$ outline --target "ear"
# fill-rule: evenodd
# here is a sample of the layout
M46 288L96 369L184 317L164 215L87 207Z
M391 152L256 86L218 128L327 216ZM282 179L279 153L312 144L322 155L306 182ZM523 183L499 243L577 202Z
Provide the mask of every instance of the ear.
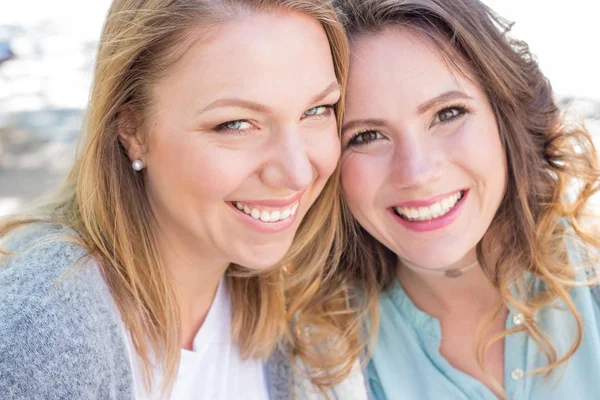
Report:
M126 107L117 113L117 126L119 141L125 149L131 161L138 160L144 161L143 156L145 153L145 148L142 133L139 127L138 117L130 107Z

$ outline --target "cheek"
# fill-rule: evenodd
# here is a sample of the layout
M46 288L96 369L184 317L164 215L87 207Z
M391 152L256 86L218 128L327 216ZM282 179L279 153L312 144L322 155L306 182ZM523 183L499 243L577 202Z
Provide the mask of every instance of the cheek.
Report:
M506 189L507 172L506 165L506 154L501 142L500 135L497 126L494 124L489 126L487 130L488 134L482 136L480 149L486 149L486 151L482 152L485 156L480 161L486 174L488 186L499 196L503 196Z
M506 176L506 162L505 153L500 138L497 126L493 117L488 116L477 121L472 121L461 128L458 135L447 137L447 148L451 149L452 158L462 165L474 179L485 181L489 185L499 186L501 191L504 188Z
M500 139L497 129L495 135L491 138L488 144L490 158L489 162L489 176L490 184L494 187L496 192L500 198L498 200L498 206L501 199L505 194L507 187L508 174L507 167L506 153Z
M188 134L173 134L168 141L163 137L157 138L149 143L148 161L149 161L147 176L151 187L163 197L171 198L179 204L186 198L190 198L195 202L200 199L207 199L222 200L242 183L246 177L252 161L234 151L215 147L197 137L192 137Z
M309 152L308 156L317 171L319 179L320 178L328 179L333 173L337 167L341 151L341 146L336 127L335 127L326 132L321 133L316 140L312 141L309 146L307 146Z
M362 214L361 209L372 209L377 192L377 177L383 175L382 171L377 172L377 164L366 155L357 153L350 153L342 158L341 171L341 180L344 197L352 213L358 216Z

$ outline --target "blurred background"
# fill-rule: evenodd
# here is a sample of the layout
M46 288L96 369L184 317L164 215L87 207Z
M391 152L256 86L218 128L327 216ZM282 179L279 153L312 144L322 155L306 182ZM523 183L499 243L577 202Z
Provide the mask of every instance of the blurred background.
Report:
M95 52L104 18L111 0L40 0L20 1L0 0L0 216L15 212L26 203L53 188L60 182L73 161L76 142L81 126L90 86ZM596 140L600 144L600 62L597 55L597 48L600 37L597 16L600 11L600 2L593 0L571 0L567 3L541 0L489 0L484 1L503 16L516 23L513 30L515 36L528 42L542 69L551 81L560 104L573 119L584 121Z

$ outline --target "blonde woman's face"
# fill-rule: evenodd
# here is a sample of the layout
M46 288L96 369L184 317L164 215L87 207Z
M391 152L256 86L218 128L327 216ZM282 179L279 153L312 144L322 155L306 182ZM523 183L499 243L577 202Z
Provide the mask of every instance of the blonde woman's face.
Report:
M431 269L458 267L474 261L474 248L486 232L503 198L507 182L506 162L495 117L485 94L473 80L451 69L434 46L428 40L404 31L390 29L376 35L362 37L353 45L347 105L343 127L342 181L345 199L360 225L408 264Z
M327 36L318 21L297 13L275 13L248 16L198 33L199 38L154 90L155 100L148 138L148 152L144 155L147 192L160 229L171 239L183 243L190 252L225 263L234 263L250 268L266 268L281 260L290 246L300 223L335 169L339 158L340 146L333 107L340 95Z

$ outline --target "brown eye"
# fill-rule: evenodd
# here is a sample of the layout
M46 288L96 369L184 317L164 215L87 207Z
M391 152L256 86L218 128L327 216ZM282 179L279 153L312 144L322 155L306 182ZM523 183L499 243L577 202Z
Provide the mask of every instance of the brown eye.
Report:
M444 109L437 113L435 118L434 123L444 123L449 122L465 114L465 109L458 107L451 107Z
M349 146L356 145L361 145L368 144L376 140L383 138L382 134L376 131L366 131L357 133L348 143Z

